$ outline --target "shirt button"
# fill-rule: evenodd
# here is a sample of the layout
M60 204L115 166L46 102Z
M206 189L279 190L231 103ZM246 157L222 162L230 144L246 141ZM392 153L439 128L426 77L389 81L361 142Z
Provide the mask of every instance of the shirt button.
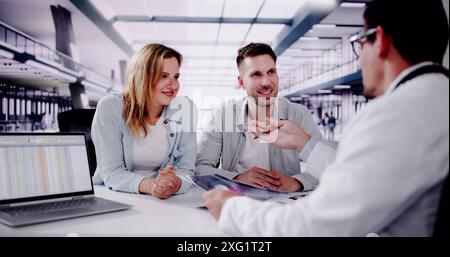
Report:
M168 124L168 120L164 120L164 124Z
M174 137L174 133L170 133L170 137Z

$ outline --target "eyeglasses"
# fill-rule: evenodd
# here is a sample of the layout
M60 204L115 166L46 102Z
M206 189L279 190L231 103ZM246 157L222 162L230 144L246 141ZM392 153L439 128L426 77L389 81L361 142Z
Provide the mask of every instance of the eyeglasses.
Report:
M359 56L360 58L362 52L362 48L363 44L367 42L367 39L368 37L373 35L377 32L377 28L373 28L366 31L363 31L354 36L350 38L350 42L352 46L353 51L357 58L359 59ZM362 40L365 39L366 39L366 40Z

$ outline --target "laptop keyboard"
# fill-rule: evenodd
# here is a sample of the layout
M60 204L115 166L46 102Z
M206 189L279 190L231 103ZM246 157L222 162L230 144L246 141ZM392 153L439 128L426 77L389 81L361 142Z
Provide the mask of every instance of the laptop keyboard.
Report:
M14 207L1 211L12 216L19 216L37 214L48 212L64 210L71 209L86 207L94 203L96 199L90 198L86 199L80 199L65 201L38 204L32 205Z

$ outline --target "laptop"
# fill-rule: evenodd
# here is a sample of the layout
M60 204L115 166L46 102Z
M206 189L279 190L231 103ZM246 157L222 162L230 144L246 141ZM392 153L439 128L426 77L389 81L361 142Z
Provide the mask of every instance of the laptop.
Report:
M89 161L85 133L0 133L0 222L13 227L66 219L129 209L132 206L96 197L95 198L89 167Z

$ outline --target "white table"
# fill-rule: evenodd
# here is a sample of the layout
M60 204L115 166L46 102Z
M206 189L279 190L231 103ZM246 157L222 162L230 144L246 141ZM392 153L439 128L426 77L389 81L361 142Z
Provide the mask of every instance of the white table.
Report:
M102 186L94 186L95 195L99 197L128 204L134 206L128 210L46 223L16 228L12 228L0 223L0 236L180 236L184 237L195 236L227 236L218 229L216 220L204 209L196 208L203 204L201 196L203 190L199 188L193 188L185 194L177 195L165 200L160 200L152 196L117 192L109 190Z

